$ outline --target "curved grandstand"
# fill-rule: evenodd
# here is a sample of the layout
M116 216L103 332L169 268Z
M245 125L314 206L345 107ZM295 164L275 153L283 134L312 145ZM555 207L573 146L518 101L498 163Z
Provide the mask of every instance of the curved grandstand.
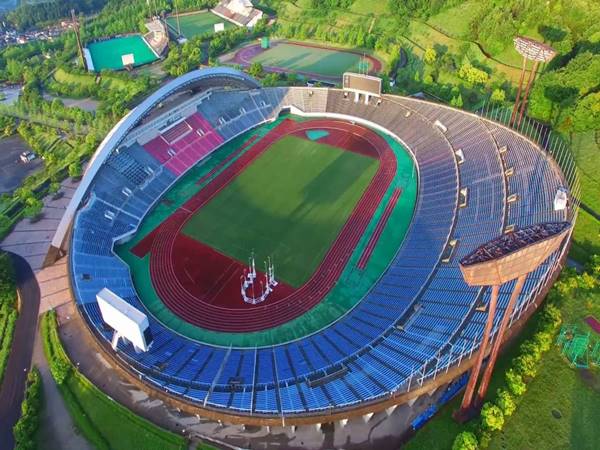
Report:
M113 332L103 323L95 295L106 286L140 310L148 311L154 343L149 352L137 353L130 344L119 343L116 360L149 385L218 417L250 424L323 422L404 402L449 380L440 374L459 374L470 368L470 356L478 347L484 325L490 289L469 287L462 279L458 261L473 249L507 231L536 223L572 220L572 210L552 208L556 191L567 184L555 162L531 141L501 125L469 113L414 99L384 95L380 101L359 104L341 90L308 88L260 88L255 81L230 68L194 71L162 87L120 122L99 147L53 241L57 248L69 244L73 294L79 309L100 343L108 349ZM335 137L335 128L371 143L355 145L378 160L378 171L356 200L323 262L327 270L318 274L269 308L267 303L225 313L207 303L195 304L203 295L190 295L190 288L173 282L178 270L168 262L169 245L178 239L169 234L195 210L245 168L253 154L287 134L311 130ZM199 166L204 170L194 208L179 207L146 247L151 250L149 268L165 285L155 286L166 306L183 321L217 332L243 333L272 327L308 313L336 284L343 270L364 270L384 230L400 227L394 210L408 179L395 178L401 153L391 151L395 144L409 153L416 169L414 179L418 186L414 209L405 211L407 226L384 266L363 294L359 289L347 308L328 322L286 342L238 344L237 339L207 340L187 335L159 318L136 287L129 267L114 249L136 239L145 217L163 209L166 192ZM527 278L510 324L528 313L558 271L569 240ZM498 308L505 309L513 282L501 288ZM247 135L262 124L277 134ZM227 145L237 146L229 154L219 156ZM66 232L73 221L72 234Z

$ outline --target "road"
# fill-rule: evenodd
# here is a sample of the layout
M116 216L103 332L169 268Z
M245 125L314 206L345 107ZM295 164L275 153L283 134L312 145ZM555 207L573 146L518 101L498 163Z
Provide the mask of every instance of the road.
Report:
M27 374L31 364L35 334L36 334L40 297L40 289L34 274L30 266L21 256L10 253L15 269L17 286L21 299L21 310L16 323L13 342L3 382L0 388L0 446L3 450L13 449L14 441L12 433L12 428L20 416L20 408L23 397Z

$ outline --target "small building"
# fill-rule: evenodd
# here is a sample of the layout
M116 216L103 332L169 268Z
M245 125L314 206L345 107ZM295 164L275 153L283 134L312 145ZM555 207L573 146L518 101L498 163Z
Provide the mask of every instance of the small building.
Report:
M221 0L211 12L223 18L236 25L250 28L254 27L263 16L263 12L255 8L250 0Z

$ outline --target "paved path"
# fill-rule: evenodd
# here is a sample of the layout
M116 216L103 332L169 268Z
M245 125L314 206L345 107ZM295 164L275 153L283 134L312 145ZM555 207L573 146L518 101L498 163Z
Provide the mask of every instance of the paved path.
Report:
M12 428L20 416L20 408L23 397L27 374L30 367L33 350L33 346L36 333L38 313L40 301L40 290L34 274L29 264L20 256L11 253L12 261L15 269L17 286L21 300L21 309L16 324L11 352L5 374L4 380L0 389L0 441L2 449L11 449L14 445Z
M92 448L76 429L55 382L51 375L43 350L40 333L36 333L33 355L33 362L38 368L42 377L44 400L44 405L41 417L40 426L38 433L38 442L44 443L44 448L56 450L91 450Z

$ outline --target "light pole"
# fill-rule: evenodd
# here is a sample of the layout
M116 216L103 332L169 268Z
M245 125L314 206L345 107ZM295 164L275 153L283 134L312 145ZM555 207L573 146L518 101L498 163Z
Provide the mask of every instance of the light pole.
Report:
M510 127L514 125L519 126L523 118L530 90L536 75L537 70L540 62L545 63L549 62L556 54L555 50L546 44L527 37L519 36L514 38L514 45L517 52L523 56L523 60L517 93L517 95L509 123ZM521 98L523 83L527 69L527 61L533 61L533 65L528 78L523 97Z
M571 226L570 222L551 222L533 225L507 233L482 245L466 256L460 262L460 269L468 286L491 286L492 290L488 308L488 313L481 344L468 382L460 409L454 413L455 419L462 422L468 420L483 402L505 332L528 274L535 270L555 251L559 248ZM476 398L473 399L479 375L491 336L496 314L496 308L500 286L513 280L517 280L495 337L483 377Z

